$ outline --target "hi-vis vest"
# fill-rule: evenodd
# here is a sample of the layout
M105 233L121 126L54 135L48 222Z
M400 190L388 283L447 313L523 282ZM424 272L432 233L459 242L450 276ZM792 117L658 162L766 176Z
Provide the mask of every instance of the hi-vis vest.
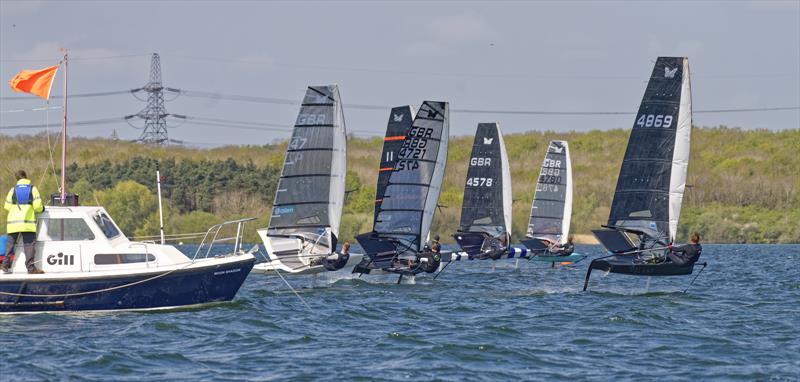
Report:
M38 189L31 185L31 181L27 179L20 179L14 187L9 191L4 204L4 209L8 211L7 222L7 233L30 232L36 232L36 219L35 214L43 212L43 204Z

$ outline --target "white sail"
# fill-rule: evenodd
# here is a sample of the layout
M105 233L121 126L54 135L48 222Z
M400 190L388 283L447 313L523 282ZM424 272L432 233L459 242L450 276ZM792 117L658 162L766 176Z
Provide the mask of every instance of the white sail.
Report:
M564 204L564 210L562 224L562 234L560 240L561 244L565 244L567 243L570 230L572 206L573 194L573 187L571 163L571 158L568 143L567 141L563 141L564 148L566 156L566 166L565 170L566 174L566 192Z
M343 110L341 102L336 102L333 125L342 127L335 129L333 136L333 152L331 167L330 189L329 196L329 214L330 232L337 237L339 236L339 230L344 202L345 197L346 175L347 168L346 163L347 154L346 151L346 125L344 119ZM334 98L340 100L338 86L334 85L336 94Z
M692 123L691 94L690 80L688 58L683 58L683 75L681 87L681 92L676 135L672 161L669 191L669 216L670 242L674 242L681 210L686 183L690 150L690 139Z
M420 233L422 238L430 235L430 229L432 221L439 199L447 158L449 135L449 107L447 102L430 102L423 105L420 109L420 113L424 112L428 113L427 117L432 118L434 123L439 120L442 125L437 156L425 202ZM422 250L424 243L419 243L418 251ZM427 104L429 108L423 108Z
M498 124L497 128L500 146L501 161L502 165L503 205L503 211L506 229L506 233L511 234L512 212L513 197L512 194L512 187L510 170L510 166L502 132Z

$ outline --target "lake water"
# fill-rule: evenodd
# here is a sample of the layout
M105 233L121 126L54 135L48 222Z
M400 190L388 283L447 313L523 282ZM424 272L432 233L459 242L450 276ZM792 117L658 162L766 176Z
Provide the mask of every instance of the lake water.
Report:
M48 314L0 316L0 381L35 380L161 381L168 380L381 380L392 381L423 380L632 380L663 378L667 380L800 380L800 245L706 245L701 260L710 264L687 293L681 293L691 280L690 276L653 278L636 277L594 272L589 292L580 292L589 260L570 268L551 269L545 264L522 261L517 271L512 260L498 261L494 272L491 261L454 262L435 282L428 276L418 276L414 285L337 275L342 279L289 278L302 301L277 277L251 274L234 301L201 308L147 313ZM596 246L578 246L578 251L600 257L602 249Z

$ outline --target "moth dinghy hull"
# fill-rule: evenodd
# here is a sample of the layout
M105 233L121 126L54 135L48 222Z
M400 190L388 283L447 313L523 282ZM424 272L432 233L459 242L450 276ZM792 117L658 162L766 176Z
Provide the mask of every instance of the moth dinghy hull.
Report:
M532 252L525 248L512 247L497 260L504 259L527 259L531 261L551 263L558 263L567 262L576 263L586 258L586 255L578 253L573 253L567 256L545 256L533 254ZM462 261L477 260L473 257L472 257L466 252L461 251L452 253L448 260L447 256L443 256L443 262L452 261Z

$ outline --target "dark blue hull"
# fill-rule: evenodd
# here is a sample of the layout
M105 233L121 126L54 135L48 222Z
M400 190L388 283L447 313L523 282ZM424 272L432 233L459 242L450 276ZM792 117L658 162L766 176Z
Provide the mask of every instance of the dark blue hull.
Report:
M193 269L177 270L162 277L154 278L166 271L159 271L147 274L98 277L21 281L0 281L0 313L16 313L58 311L85 311L147 309L175 307L232 300L255 263L255 258L245 260ZM53 297L34 297L9 295L4 293L32 295L48 295ZM100 291L116 287L122 288L105 291Z

